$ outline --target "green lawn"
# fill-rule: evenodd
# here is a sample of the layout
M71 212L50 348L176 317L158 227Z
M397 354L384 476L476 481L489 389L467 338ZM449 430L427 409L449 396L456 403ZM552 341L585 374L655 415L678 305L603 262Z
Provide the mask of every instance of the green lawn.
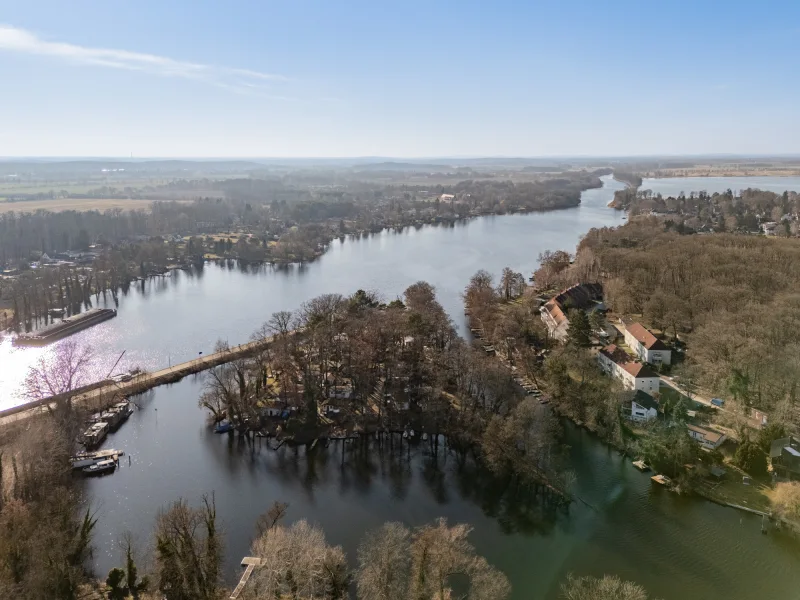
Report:
M727 470L727 474L721 483L708 479L701 480L695 484L695 490L701 495L718 502L728 504L733 504L760 511L770 513L772 509L769 494L771 488L764 483L753 479L750 485L743 485L742 478L747 474L729 463L722 465Z

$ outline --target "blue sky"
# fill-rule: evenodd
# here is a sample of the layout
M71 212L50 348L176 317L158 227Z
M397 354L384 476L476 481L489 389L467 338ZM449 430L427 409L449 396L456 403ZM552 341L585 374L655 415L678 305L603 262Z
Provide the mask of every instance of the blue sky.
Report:
M378 156L411 157L452 156L543 156L735 153L800 153L800 2L684 1L470 1L263 1L139 0L135 2L0 0L0 156Z

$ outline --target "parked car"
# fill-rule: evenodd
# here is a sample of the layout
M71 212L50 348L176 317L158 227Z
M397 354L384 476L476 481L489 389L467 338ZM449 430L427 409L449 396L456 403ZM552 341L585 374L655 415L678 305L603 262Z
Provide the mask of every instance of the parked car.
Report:
M714 398L711 400L711 404L718 407L722 407L723 406L725 402L723 399L719 398Z

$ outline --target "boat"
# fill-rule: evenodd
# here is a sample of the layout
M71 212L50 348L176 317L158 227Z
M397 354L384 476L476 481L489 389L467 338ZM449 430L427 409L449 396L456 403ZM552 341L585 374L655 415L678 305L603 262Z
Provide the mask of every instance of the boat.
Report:
M643 461L645 460L637 460L632 463L636 468L642 472L650 471L650 467Z
M19 335L14 340L15 346L43 346L73 334L104 321L116 317L118 312L114 309L94 308L33 332Z
M109 426L107 422L102 421L93 424L83 433L82 442L85 447L89 449L95 448L100 445L105 438L109 430Z
M118 460L119 457L124 455L124 451L113 449L106 449L93 452L81 452L70 458L70 460L73 470L81 470L86 467L93 465L101 461L109 459Z
M98 475L104 473L113 471L116 468L117 464L113 459L106 459L98 462L92 465L85 467L81 471L87 475Z
M214 433L221 434L231 432L234 428L233 424L228 421L223 421L216 425L214 429Z
M670 486L672 482L670 478L664 475L659 474L652 477L651 476L651 480L659 484L666 486Z
M423 441L427 441L428 439L428 435L427 433L423 433L422 438Z

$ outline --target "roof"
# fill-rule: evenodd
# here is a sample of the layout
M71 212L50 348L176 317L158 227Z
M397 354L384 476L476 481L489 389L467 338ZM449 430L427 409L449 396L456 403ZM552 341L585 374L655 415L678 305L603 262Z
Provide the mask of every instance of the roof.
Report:
M644 364L636 362L627 362L620 365L620 367L633 376L637 378L659 378L658 374Z
M588 310L594 307L597 302L601 302L603 297L602 285L598 283L582 283L570 287L564 290L545 303L543 309L547 311L556 323L559 326L568 319L565 311L573 309ZM605 310L604 306L601 310Z
M703 428L695 425L687 424L687 428L690 430L700 434L709 442L714 444L724 437L724 434L719 432Z
M641 406L647 409L652 409L658 411L659 403L652 396L641 390L637 390L632 397L632 401Z
M634 323L627 327L627 331L648 350L668 350L667 346L657 338L647 329L639 323Z
M790 436L774 440L771 444L770 453L771 458L777 458L781 456L784 449L792 448L794 450L800 450L800 440Z
M620 364L628 362L630 359L625 351L620 348L615 344L609 344L600 350L599 352L614 362Z
M566 320L566 315L558 304L555 299L552 299L544 305L544 309L549 313L554 320L559 325Z
M561 308L586 310L592 307L595 302L602 301L603 295L602 285L598 283L580 283L564 290L554 297L551 301L557 303Z

